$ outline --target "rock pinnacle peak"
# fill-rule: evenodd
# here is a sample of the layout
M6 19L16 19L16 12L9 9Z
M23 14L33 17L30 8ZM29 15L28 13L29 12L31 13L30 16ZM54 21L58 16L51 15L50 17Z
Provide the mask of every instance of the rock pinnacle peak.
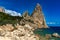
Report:
M38 4L37 2L37 6L40 6L39 2Z
M41 7L39 3L37 3L35 10L40 10L41 12Z
M25 17L29 15L28 12L29 11L25 11L23 15L23 17Z

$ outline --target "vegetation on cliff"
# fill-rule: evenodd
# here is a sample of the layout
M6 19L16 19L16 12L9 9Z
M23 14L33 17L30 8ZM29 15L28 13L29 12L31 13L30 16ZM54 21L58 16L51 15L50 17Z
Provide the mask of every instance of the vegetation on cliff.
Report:
M8 14L1 12L0 13L0 25L10 24L14 24L13 25L17 23L19 23L19 22L23 17L16 16L12 16Z

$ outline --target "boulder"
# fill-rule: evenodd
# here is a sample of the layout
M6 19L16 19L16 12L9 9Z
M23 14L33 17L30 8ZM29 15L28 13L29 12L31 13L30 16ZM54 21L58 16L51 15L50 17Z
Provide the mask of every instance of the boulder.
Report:
M60 38L60 35L57 33L53 33L52 35L53 37L57 37Z

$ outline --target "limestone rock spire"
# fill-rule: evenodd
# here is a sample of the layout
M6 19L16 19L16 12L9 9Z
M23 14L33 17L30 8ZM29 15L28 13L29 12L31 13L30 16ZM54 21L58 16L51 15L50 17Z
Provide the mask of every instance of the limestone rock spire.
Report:
M31 16L32 16L36 24L37 22L38 26L38 27L42 28L47 26L45 21L44 16L42 12L42 9L39 3L37 3L37 4Z

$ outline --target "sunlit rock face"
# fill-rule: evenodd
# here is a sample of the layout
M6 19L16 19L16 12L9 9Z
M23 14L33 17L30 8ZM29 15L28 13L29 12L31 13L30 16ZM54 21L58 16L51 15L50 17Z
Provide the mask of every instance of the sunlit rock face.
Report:
M35 23L39 25L37 26L40 28L47 28L47 27L44 16L42 12L42 9L40 5L39 4L38 2L36 6L36 7L33 12L31 16L33 17Z
M33 28L31 27L27 24L23 26L19 25L16 25L16 28L18 28L12 31L2 30L4 29L0 28L0 39L3 40L39 40L39 37L35 35L31 29ZM9 27L9 26L8 25L8 27Z
M14 26L13 28L12 24L5 24L7 25L0 26L1 29L9 31L13 31L14 30Z

